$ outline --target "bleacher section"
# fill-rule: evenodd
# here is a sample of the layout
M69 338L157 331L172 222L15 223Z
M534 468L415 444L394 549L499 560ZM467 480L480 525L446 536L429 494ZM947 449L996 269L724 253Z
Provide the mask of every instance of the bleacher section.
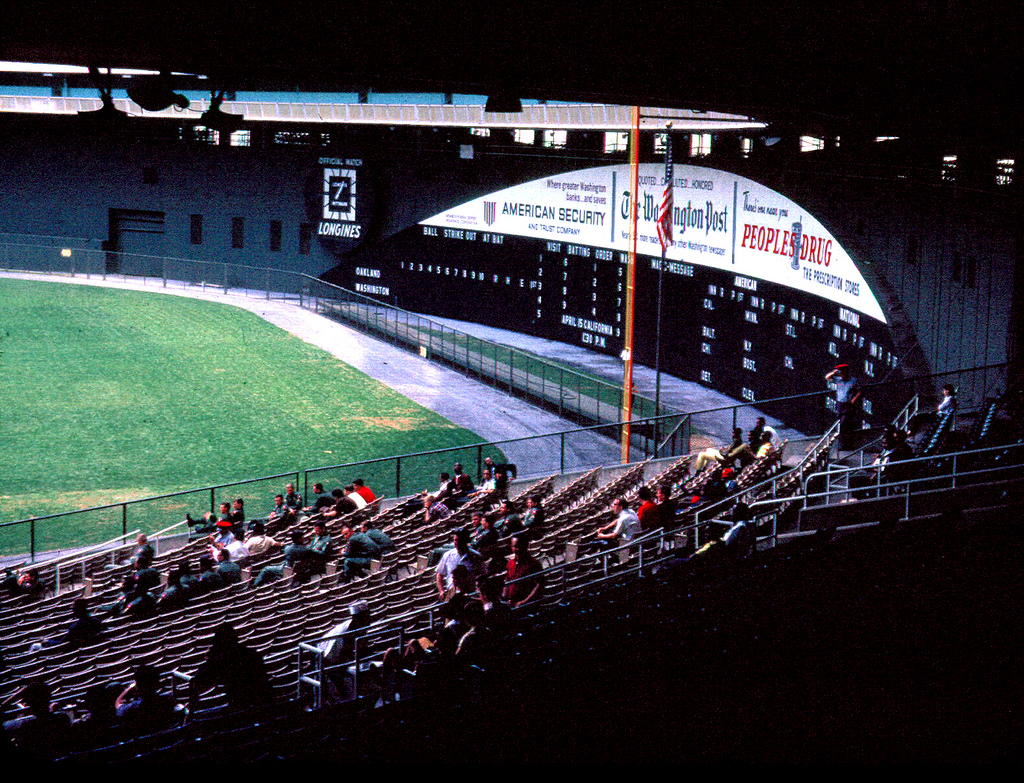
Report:
M691 458L598 469L572 477L546 476L516 483L511 498L540 497L547 516L531 547L555 588L517 614L492 671L464 671L449 694L415 677L381 686L380 670L364 666L407 639L431 632L439 603L433 574L422 562L478 509L490 511L498 498L485 496L458 509L441 524L425 525L417 503L401 503L383 511L375 504L329 523L332 535L370 515L397 545L372 574L345 583L338 562L307 582L293 576L257 589L245 582L194 599L184 608L145 619L111 618L102 642L71 652L62 646L31 650L33 643L65 633L79 589L39 599L6 600L0 611L0 645L7 667L0 672L0 699L9 706L23 683L39 677L52 684L57 704L73 708L92 684L128 681L139 663L190 674L203 662L216 625L232 622L242 643L263 653L278 704L256 730L243 717L219 729L212 720L97 754L95 760L126 758L144 747L148 759L204 758L218 748L230 758L303 758L314 743L328 761L353 758L443 759L447 740L473 758L496 760L519 749L524 759L579 760L584 748L609 761L616 753L595 738L626 736L651 758L669 759L673 742L693 758L713 759L715 753L778 753L778 760L829 758L830 743L864 730L874 746L850 745L851 760L872 760L904 749L908 761L919 758L869 722L904 686L918 699L904 714L915 718L941 696L919 683L895 682L880 649L899 641L898 655L923 654L926 646L897 630L904 623L934 639L925 617L941 625L938 603L917 601L917 618L894 599L908 588L898 563L922 557L936 572L932 578L950 592L966 572L945 573L942 560L994 568L999 590L1008 590L1009 552L1020 553L1020 529L1001 519L1024 506L1024 483L1017 474L994 483L986 470L1024 464L1019 447L974 454L973 475L954 488L930 486L909 505L902 494L807 508L807 482L829 464L837 432L833 427L793 468L783 467L783 447L743 469L727 496L702 498L716 477L714 467L690 476ZM296 648L335 627L353 601L366 600L374 623L359 651L360 699L326 707L317 719L302 710L319 701L316 648L297 666ZM608 555L594 554L593 531L614 518L610 503L666 483L681 501L674 531L660 531ZM731 545L699 546L730 526L738 502L763 511L752 523L765 536L767 516L774 515L772 538L739 553ZM128 569L99 559L88 567L92 608L111 602ZM995 587L968 579L986 618L968 626L986 638L1011 626L999 608ZM508 710L497 754L470 741L484 739L467 716L501 715ZM205 552L204 540L160 555L155 565L162 573ZM439 710L436 700L456 699L468 712L445 729L425 722ZM801 530L820 532L775 548L779 519L793 517L798 509ZM996 406L984 409L971 443L999 441ZM830 677L853 706L851 716L821 727L834 707ZM996 509L931 524L936 508L965 509L991 506ZM953 531L979 536L968 557L957 544ZM755 691L769 693L774 702L743 714ZM282 560L280 552L252 559L250 573ZM300 521L272 533L279 541L310 524ZM828 631L817 639L803 625L809 617ZM952 700L975 717L979 710L958 693ZM618 710L628 725L598 725ZM971 692L990 695L988 675ZM396 691L417 697L391 706ZM963 743L950 750L960 760L970 751ZM910 586L919 600L929 590L923 583ZM954 671L944 657L937 670L947 677ZM968 599L950 595L961 615ZM538 720L544 736L530 735L528 727ZM910 664L895 671L922 677ZM934 737L923 737L921 749L935 747ZM855 623L850 627L833 624L833 617ZM791 736L784 724L794 709ZM269 730L284 736L268 741Z

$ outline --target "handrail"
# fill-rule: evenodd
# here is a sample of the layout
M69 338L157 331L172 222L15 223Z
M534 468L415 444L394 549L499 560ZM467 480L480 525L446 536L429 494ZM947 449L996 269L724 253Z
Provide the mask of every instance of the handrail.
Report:
M423 628L423 619L430 628L434 625L435 615L445 603L439 601L395 617L383 619L361 630L366 632L353 637L355 659L330 666L325 665L323 645L325 640L323 635L297 642L296 684L297 696L304 684L314 688L314 705L318 707L323 703L322 690L326 673L355 666L354 692L358 693L358 683L361 660L359 653L359 643L371 638L396 634L400 645L412 628ZM506 583L513 584L517 582L542 579L561 574L561 592L545 589L545 595L558 594L562 601L569 591L565 574L570 567L589 560L603 559L600 576L572 588L572 592L585 589L635 571L642 578L645 569L673 556L661 554L669 550L664 541L697 525L690 525L672 530L659 528L612 548L580 557L570 562L563 562ZM610 558L621 558L621 553L636 548L636 560L611 573L608 564ZM313 669L318 676L304 675L304 654L311 656ZM645 558L644 544L657 543L655 559Z
M1009 468L1019 469L1019 465L989 467L979 471L957 471L957 460L974 455L981 455L1003 451L1024 449L1024 444L1016 443L997 446L906 459L888 463L890 465L908 466L944 460L952 460L952 472L945 474L930 474L926 477L881 482L881 471L876 470L876 487L884 486L888 488L905 486L947 478L955 480L958 475L970 475ZM835 470L819 471L805 478L803 483L801 496L805 501L804 508L808 507L806 501L809 498L823 497L828 498L835 494L847 494L852 491L847 487L838 491L827 488L824 492L808 493L807 486L814 477L826 477L847 474L872 468L876 466L855 466Z

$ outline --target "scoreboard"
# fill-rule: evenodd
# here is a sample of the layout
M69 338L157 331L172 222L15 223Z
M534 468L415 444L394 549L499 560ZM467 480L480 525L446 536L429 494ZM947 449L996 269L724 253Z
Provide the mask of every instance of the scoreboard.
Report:
M664 185L656 165L641 166L638 218L634 344L635 360L650 366L654 362L658 277L662 274L662 370L748 401L824 389L823 375L839 362L849 363L863 383L882 380L898 365L883 312L850 256L814 217L778 193L738 175L699 167L675 166L672 244L663 263L654 224ZM345 285L410 310L493 325L618 355L624 346L630 203L628 166L608 166L548 177L474 199L403 230L371 266L355 267Z

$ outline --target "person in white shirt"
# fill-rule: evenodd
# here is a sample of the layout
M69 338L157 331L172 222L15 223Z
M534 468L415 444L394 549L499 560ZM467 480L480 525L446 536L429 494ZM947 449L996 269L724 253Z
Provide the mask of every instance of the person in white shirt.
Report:
M629 508L629 503L623 498L617 498L613 503L613 510L618 514L615 520L599 528L597 532L597 538L602 547L611 548L626 543L632 540L640 528L639 518L636 513Z

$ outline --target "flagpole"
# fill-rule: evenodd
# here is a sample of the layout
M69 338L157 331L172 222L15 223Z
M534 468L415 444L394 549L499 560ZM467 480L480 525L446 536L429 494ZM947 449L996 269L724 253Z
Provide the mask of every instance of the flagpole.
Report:
M639 106L633 106L632 113L630 148L631 180L631 207L630 240L627 269L626 289L624 346L622 355L625 365L622 410L622 422L620 450L622 463L628 463L630 451L632 400L635 277L637 238L639 176L639 134L640 112Z
M666 236L671 242L672 200L668 200L667 231L663 222L663 215L659 214L659 226L661 238L661 261L659 265L656 312L656 334L655 357L656 384L655 401L655 416L660 415L661 377L660 363L661 353L661 330L663 295L663 279L667 253L667 247ZM666 181L664 186L667 193L671 193L672 184L672 153L671 134L672 122L666 122L666 140L665 159ZM655 457L657 457L657 451L659 440L659 427L660 421L656 420L653 428ZM663 196L662 210L665 208L666 200Z

